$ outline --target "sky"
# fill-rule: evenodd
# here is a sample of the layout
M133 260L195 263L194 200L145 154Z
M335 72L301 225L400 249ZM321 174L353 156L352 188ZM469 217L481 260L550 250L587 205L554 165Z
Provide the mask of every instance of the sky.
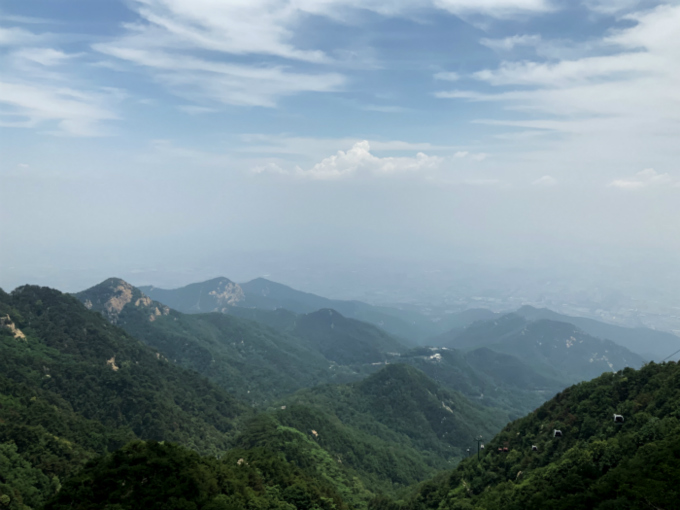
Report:
M623 280L637 289L678 289L680 251L680 2L627 0L4 0L0 8L0 286L6 290L28 282L74 291L116 274L135 283L174 286L221 274L239 281L262 275L303 287L359 296L371 278L345 279L347 274L373 275L382 272L398 279L433 271L484 274L504 269L564 282L578 275L614 289Z

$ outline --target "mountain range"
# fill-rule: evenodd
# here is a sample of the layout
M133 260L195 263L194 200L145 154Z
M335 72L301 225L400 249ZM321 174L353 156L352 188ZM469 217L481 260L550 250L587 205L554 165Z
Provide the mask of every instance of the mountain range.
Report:
M162 289L151 286L139 287L144 294L181 312L188 313L198 313L213 312L231 313L234 308L244 308L264 310L276 310L282 308L298 314L305 314L324 309L332 309L345 316L373 324L406 341L418 342L440 331L434 322L428 318L417 313L388 307L379 307L356 301L334 300L296 290L284 285L260 278L239 285L224 277L171 290Z
M680 384L676 363L650 364L624 347L555 317L530 316L531 310L505 315L477 309L447 318L448 331L431 347L421 347L380 327L330 307L289 309L276 305L286 297L263 280L252 287L221 281L221 287L197 287L200 308L186 314L114 277L73 296L43 287L25 286L0 295L0 507L13 510L79 508L234 508L410 510L477 508L605 508L612 496L617 508L643 508L642 503L670 509L678 468L676 411ZM480 435L487 444L478 461L472 458ZM613 412L625 416L624 424L612 423ZM564 438L551 437L553 429L561 430ZM209 307L223 299L224 310Z

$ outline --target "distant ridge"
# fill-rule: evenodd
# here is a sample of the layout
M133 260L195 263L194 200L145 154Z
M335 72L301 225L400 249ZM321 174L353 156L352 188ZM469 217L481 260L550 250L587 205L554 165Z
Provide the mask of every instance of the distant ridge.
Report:
M233 307L266 310L284 309L300 314L307 314L322 309L333 309L346 317L370 323L407 342L418 343L429 337L441 332L440 327L428 317L417 313L388 307L376 306L357 301L334 300L294 289L288 286L262 278L257 278L245 283L239 284L221 277L170 290L149 286L139 287L141 291L153 299L184 313L194 313L213 312L232 313Z
M515 313L505 315L497 319L476 322L462 331L453 331L449 334L438 337L440 345L457 349L470 350L484 347L515 356L549 378L558 379L572 383L593 378L606 371L615 371L627 367L640 368L644 363L644 358L610 340L593 337L572 324L558 321L543 319L531 321Z
M527 305L519 308L515 313L529 320L545 319L571 323L590 335L604 339L609 339L650 360L660 361L675 351L680 348L680 337L668 332L659 331L644 327L631 328L614 325L587 318L563 315L545 308L537 308Z

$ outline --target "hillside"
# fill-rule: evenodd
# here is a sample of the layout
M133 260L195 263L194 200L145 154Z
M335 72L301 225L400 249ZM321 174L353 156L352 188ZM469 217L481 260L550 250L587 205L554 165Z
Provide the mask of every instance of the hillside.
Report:
M502 411L485 408L468 400L460 393L443 388L420 371L404 364L390 364L362 381L345 385L329 385L303 390L285 400L286 408L275 415L283 424L307 431L314 425L319 435L320 444L327 444L330 450L342 456L344 443L336 438L332 431L325 432L323 422L316 419L315 413L302 412L298 406L321 410L338 418L343 425L375 437L391 445L396 453L414 452L420 461L431 468L444 468L461 458L470 440L481 433L488 437L507 421L507 415ZM357 469L367 471L366 467L360 464L368 459L346 460ZM408 479L402 475L392 479L403 482ZM390 466L382 466L382 470L389 472Z
M529 415L506 426L486 447L479 461L476 456L462 462L449 476L425 483L404 507L410 510L441 509L520 510L564 509L676 509L680 500L680 388L680 365L672 362L660 365L650 364L638 370L628 368L616 373L607 373L593 380L570 387ZM624 416L624 423L614 423L614 413ZM557 428L564 436L555 439L553 432ZM497 450L508 447L507 453Z
M152 300L138 289L119 279L110 279L75 295L89 308L100 313L138 339L161 352L164 356L181 366L194 370L212 380L241 399L254 405L262 406L274 399L303 388L323 382L345 382L359 377L352 371L329 363L315 343L286 332L291 313L283 311L266 312L279 317L284 330L278 331L256 322L218 313L183 314Z
M418 342L441 331L433 321L420 314L395 308L374 306L357 301L334 300L296 290L290 287L261 278L241 284L237 284L225 278L217 278L208 281L189 285L181 288L168 290L150 286L139 287L142 292L153 299L181 312L194 313L218 311L229 314L234 307L267 310L285 309L298 314L307 314L322 309L334 309L346 317L368 322L406 341Z
M327 359L344 365L378 363L407 349L402 344L378 328L367 323L352 319L345 318L335 310L323 309L312 313L298 316L291 331L296 336L305 340L316 347Z
M129 510L203 509L211 510L245 508L290 510L296 508L327 510L346 510L348 506L330 482L310 475L304 469L276 454L261 448L245 451L237 449L231 451L219 460L214 457L201 457L196 453L176 445L151 442L138 442L90 463L82 473L67 482L57 496L45 506L45 510L88 510L98 508Z
M508 412L511 418L517 418L531 411L565 387L563 382L543 376L516 357L483 348L467 352L445 348L423 348L410 349L393 361L411 365L424 372L427 376L446 388L461 392L468 398L487 407L496 407Z
M611 340L648 360L658 361L662 360L680 348L680 337L668 332L659 331L643 327L631 328L613 325L587 318L563 315L544 308L540 309L529 306L523 306L514 313L529 320L534 321L542 319L571 323L590 335L601 338Z
M468 350L484 347L500 352L516 356L535 370L547 377L572 383L593 378L605 371L615 371L627 367L640 367L645 361L639 356L611 341L593 337L571 324L547 320L530 321L516 314L508 314L497 319L475 323L450 338L438 337L448 347Z
M57 488L61 477L70 475L86 460L135 438L175 441L205 453L219 453L229 448L239 420L250 415L249 409L227 393L196 374L181 369L168 362L159 354L110 324L100 314L89 311L73 297L48 288L23 286L8 294L0 290L0 375L0 434L3 440L0 458L5 473L2 492L23 495L27 501L37 501Z

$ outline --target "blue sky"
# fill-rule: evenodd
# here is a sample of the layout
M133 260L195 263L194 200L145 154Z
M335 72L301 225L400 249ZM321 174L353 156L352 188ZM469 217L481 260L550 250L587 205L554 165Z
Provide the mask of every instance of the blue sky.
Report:
M1 285L10 287L33 277L76 287L76 282L55 276L88 265L99 276L160 269L173 274L200 266L229 275L228 253L316 253L322 258L360 261L365 256L440 262L456 252L460 258L527 265L567 260L579 265L600 257L615 260L671 260L680 247L680 2L621 0L427 0L232 0L4 0L0 13L0 172L6 191L0 207L6 234L17 241L3 244ZM257 275L263 267L244 265L243 274Z

